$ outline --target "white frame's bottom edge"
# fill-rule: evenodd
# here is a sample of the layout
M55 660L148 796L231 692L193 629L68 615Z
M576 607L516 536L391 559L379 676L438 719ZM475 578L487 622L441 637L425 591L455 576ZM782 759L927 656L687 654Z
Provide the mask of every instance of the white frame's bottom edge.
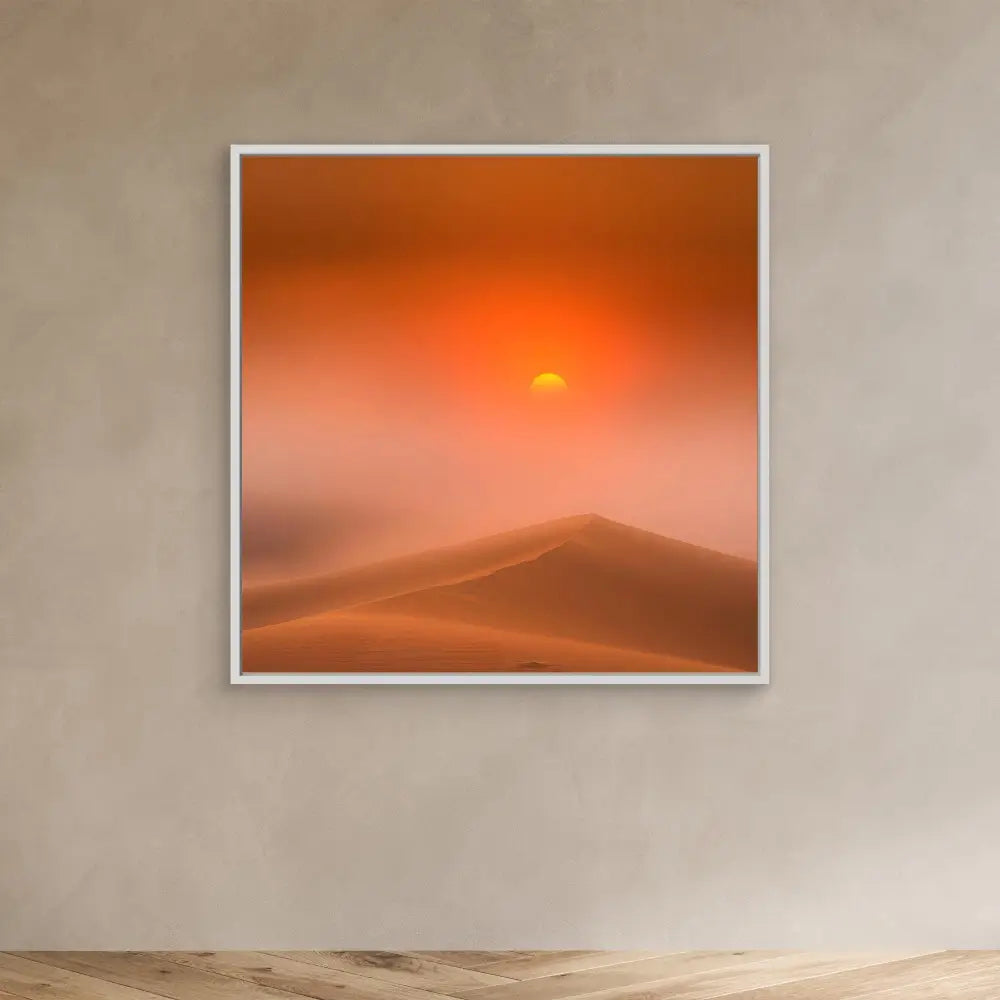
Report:
M532 685L742 685L767 685L770 679L765 671L745 674L720 673L716 674L690 673L662 674L562 674L544 675L513 673L485 673L481 674L449 673L422 674L406 673L363 674L357 673L338 674L288 673L234 673L230 683L237 685L268 685L285 684L308 685L486 685L509 684Z

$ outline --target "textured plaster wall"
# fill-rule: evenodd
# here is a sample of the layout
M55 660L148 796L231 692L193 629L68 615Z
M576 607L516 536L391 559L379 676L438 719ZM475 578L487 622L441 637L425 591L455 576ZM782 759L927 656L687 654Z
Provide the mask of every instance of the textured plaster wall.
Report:
M532 947L1000 945L1000 659L996 621L1000 583L999 291L1000 141L996 79L1000 10L991 0L702 2L259 0L1 0L0 30L0 945L8 948L528 946ZM768 689L233 689L226 685L227 144L234 141L483 141L770 142L772 153L773 685Z

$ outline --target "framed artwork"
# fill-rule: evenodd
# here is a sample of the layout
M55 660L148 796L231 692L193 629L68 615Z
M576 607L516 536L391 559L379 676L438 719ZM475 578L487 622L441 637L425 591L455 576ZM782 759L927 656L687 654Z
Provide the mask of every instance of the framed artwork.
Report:
M768 150L767 146L473 145L326 146L244 145L231 148L231 678L234 683L762 684L768 682Z

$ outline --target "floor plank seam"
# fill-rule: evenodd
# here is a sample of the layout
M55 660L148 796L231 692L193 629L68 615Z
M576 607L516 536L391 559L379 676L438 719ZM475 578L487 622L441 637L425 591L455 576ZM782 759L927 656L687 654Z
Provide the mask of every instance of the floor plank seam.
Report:
M116 983L106 977L67 969L28 957L28 953L10 952L2 952L0 954L12 957L35 964L42 968L94 980L99 983L110 983L137 994L140 998L144 995L148 997L158 997L164 1000L174 1000L169 995L150 990L130 986L126 984ZM25 1000L32 1000L32 998L25 998ZM55 996L54 992L48 995Z
M385 984L393 982L385 976L379 976L367 975L361 970L356 971L352 969L351 972L345 972L346 975L354 975L374 983ZM306 957L294 959L292 961L299 961L319 969L324 969L328 971L345 971L335 969L329 965L319 962L312 962ZM435 993L433 991L414 986L408 988L426 993L431 993L442 1000L454 1000L453 995L439 992ZM263 951L259 954L280 958L287 958L288 954L275 951ZM473 970L459 969L457 971L471 971ZM311 954L307 951L304 955ZM514 980L509 980L509 982L514 982Z
M207 974L224 977L232 981L243 982L260 989L273 990L299 997L303 997L315 1000L315 995L277 986L260 984L253 980L220 970L203 970L199 966L197 971L203 971ZM281 958L307 966L312 969L330 972L338 972L346 978L356 978L379 985L385 986L400 985L393 984L386 980L368 977L353 972L349 973L297 959L287 959L286 956L270 952L257 952L264 958ZM454 1000L450 996L413 986L407 986L406 990L417 994L421 994L429 1000ZM194 968L166 957L170 954L164 953L164 959L183 968Z

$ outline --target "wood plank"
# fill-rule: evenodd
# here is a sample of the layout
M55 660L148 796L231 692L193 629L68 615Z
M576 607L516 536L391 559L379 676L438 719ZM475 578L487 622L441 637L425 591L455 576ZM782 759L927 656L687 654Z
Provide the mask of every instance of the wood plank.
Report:
M403 952L353 951L270 951L266 953L369 978L439 993L498 984L511 981L504 977L475 970L467 970Z
M825 999L829 997L838 1000L861 1000L893 996L936 997L939 986L957 978L972 977L968 980L973 985L981 976L983 982L993 982L1000 997L1000 952L959 952L937 953L887 964L871 969L830 975L768 989L750 990L740 993L740 1000L810 1000L814 997Z
M0 953L0 988L24 1000L52 1000L57 997L61 1000L159 1000L150 993L104 981L88 975L71 972L19 954L11 953Z
M868 995L874 1000L996 1000L1000 995L1000 973L996 966L945 978L915 986L874 992ZM840 1000L833 994L829 994L829 1000ZM828 1000L819 994L820 1000Z
M166 961L149 953L103 952L45 952L31 954L39 956L41 960L56 967L80 973L178 1000L290 1000L287 992L243 982L224 976L197 970Z
M764 989L751 989L740 993L740 1000L809 1000L829 997L838 1000L866 1000L875 994L882 995L883 991L914 990L914 995L924 996L919 990L926 985L932 988L939 981L952 976L989 969L996 978L1000 967L1000 955L993 953L940 952L897 961L871 968L847 971Z
M454 994L464 1000L560 1000L620 987L667 980L694 974L736 967L787 954L789 952L703 951L691 951L622 963L586 971L526 980L507 985L481 988Z
M269 987L320 1000L409 1000L444 1000L441 995L394 983L372 979L266 953L225 951L221 952L172 952L154 953L166 961L262 986Z
M741 967L705 972L646 983L638 986L628 986L583 995L593 1000L709 1000L738 992L785 984L847 970L875 966L913 956L895 955L832 954L828 955L806 954L792 954L755 962Z
M478 970L483 966L515 958L527 957L537 953L526 951L482 951L468 950L466 951L414 951L405 953L414 955L434 961L464 969Z
M534 952L527 958L507 959L483 967L483 971L517 980L523 980L588 970L653 957L664 954L652 951L613 951L581 950L571 951Z

